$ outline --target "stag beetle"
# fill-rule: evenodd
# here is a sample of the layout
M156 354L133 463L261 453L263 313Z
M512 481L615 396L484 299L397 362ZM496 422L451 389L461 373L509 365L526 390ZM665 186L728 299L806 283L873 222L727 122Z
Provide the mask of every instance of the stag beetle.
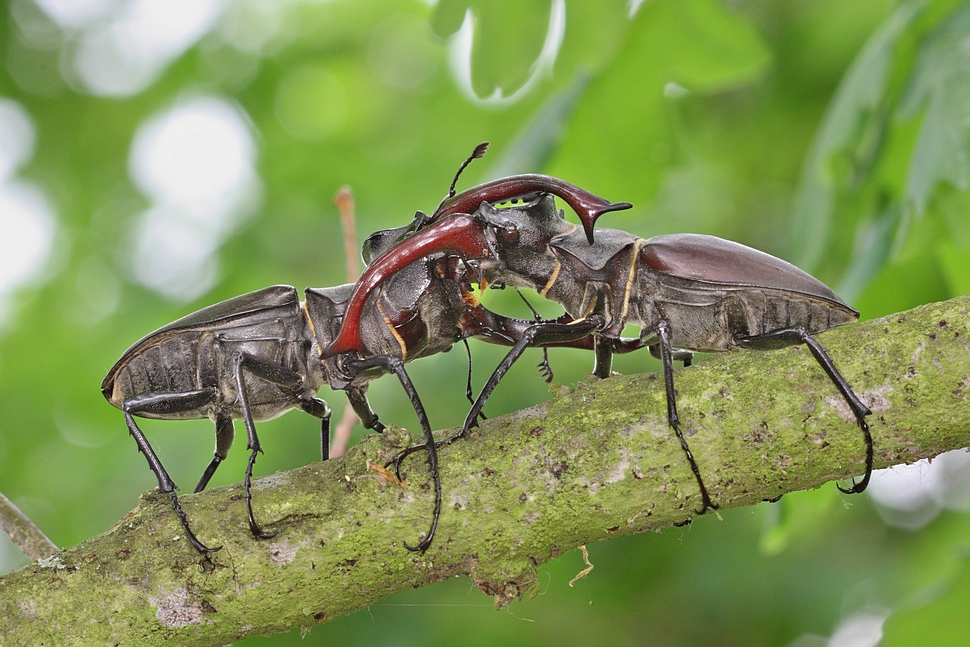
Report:
M597 229L595 243L589 242L596 215L577 211L584 224L585 236L557 210L552 195L544 194L521 206L499 209L484 199L473 214L445 214L396 246L395 252L368 267L369 282L360 281L348 307L348 312L376 286L408 263L438 251L456 254L482 268L481 280L531 288L560 305L575 319L572 325L590 330L595 339L596 375L609 376L614 341L627 323L641 327L640 341L662 360L670 425L679 439L703 497L699 514L718 507L711 499L679 424L673 380L674 360L690 361L690 351L719 352L735 348L772 349L798 344L805 344L851 408L866 442L866 469L862 480L842 492L857 493L866 489L872 470L873 446L865 416L870 414L812 335L859 318L857 313L821 282L789 263L743 245L710 236L687 234L659 236L646 240L620 230ZM524 349L538 340L554 339L561 329L553 322L537 322L522 336L486 383L479 398L487 398ZM477 401L467 416L462 430L438 444L446 444L467 434L481 408Z

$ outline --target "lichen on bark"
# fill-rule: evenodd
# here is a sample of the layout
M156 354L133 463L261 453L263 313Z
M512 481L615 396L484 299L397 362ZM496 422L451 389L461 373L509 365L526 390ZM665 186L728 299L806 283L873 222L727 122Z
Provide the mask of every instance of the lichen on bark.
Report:
M254 501L259 518L280 534L258 542L249 533L239 485L181 496L195 531L206 544L222 546L208 567L186 542L167 498L154 490L143 495L138 507L108 531L0 579L0 643L7 645L76 644L219 645L245 637L311 626L368 605L392 592L466 574L501 606L535 590L537 568L549 559L582 544L663 527L690 519L699 505L697 486L677 440L667 425L663 383L656 373L589 381L569 395L483 424L472 436L440 451L444 506L435 542L425 554L405 550L426 529L433 501L422 453L406 462L408 489L375 477L366 462L381 463L411 441L399 429L368 436L344 457L255 480ZM737 352L711 357L675 375L681 421L712 497L722 508L745 505L861 473L865 452L861 434L848 408L805 348L795 347L769 352ZM827 332L818 338L869 408L877 467L909 462L970 444L970 298L963 297Z

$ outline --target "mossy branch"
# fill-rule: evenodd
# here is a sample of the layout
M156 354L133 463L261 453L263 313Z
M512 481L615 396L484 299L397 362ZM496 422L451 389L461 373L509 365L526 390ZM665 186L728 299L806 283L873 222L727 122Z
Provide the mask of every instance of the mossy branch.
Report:
M280 533L272 540L256 541L249 535L239 485L181 498L195 530L206 544L223 546L209 569L185 541L166 496L146 492L137 508L107 532L1 578L0 588L0 643L7 645L77 644L220 645L244 637L312 625L366 606L391 593L466 573L501 606L535 589L537 566L576 546L615 536L647 531L689 519L700 502L696 482L666 421L663 382L656 374L620 376L584 385L571 395L485 423L473 437L441 451L444 508L435 542L427 554L411 554L402 546L427 528L432 500L421 453L408 461L409 489L403 490L367 470L367 461L381 462L409 441L401 432L369 436L345 457L257 480L254 497L258 517ZM806 349L796 347L770 352L737 352L712 357L675 374L682 425L712 496L722 508L745 505L861 473L864 456L863 438L848 408ZM964 297L820 334L819 338L849 382L870 408L877 467L911 462L970 444L970 298Z

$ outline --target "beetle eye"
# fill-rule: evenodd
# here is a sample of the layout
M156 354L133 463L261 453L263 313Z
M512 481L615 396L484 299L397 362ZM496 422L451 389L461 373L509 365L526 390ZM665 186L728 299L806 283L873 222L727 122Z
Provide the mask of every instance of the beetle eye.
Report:
M504 225L504 226L498 229L499 236L507 243L514 243L518 240L519 234L515 225L511 222Z

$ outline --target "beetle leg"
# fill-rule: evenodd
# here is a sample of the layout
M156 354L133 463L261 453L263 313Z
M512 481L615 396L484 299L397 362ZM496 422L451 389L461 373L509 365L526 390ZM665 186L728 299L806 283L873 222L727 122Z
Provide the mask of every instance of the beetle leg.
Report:
M548 347L542 347L542 359L536 366L540 374L547 384L551 384L554 378L554 374L551 368L548 357ZM538 322L542 321L542 317L518 288L514 288L516 292L533 314L534 321ZM471 378L471 374L469 370L469 382L468 397L471 402ZM469 362L471 361L470 350L469 352ZM610 353L610 362L612 358L612 353ZM467 339L465 345L467 350ZM484 414L481 418L485 419Z
M137 425L133 416L142 413L171 413L199 409L215 402L218 397L218 391L213 388L180 393L147 394L131 398L122 402L122 408L129 431L135 440L139 450L146 458L158 481L159 491L169 494L173 508L192 546L208 560L208 553L218 551L221 547L210 548L201 543L192 531L176 494L177 487L161 463L144 434Z
M400 358L392 356L378 356L362 360L351 360L346 362L358 371L379 366L390 372L396 374L411 402L421 427L424 438L424 444L420 446L426 448L428 456L428 463L435 489L435 502L432 523L424 539L415 546L411 546L405 542L404 546L409 550L417 552L424 552L429 547L433 540L440 515L442 496L442 492L438 467L437 448L424 407L416 390L404 367L404 363Z
M348 400L364 427L379 433L384 431L385 425L379 421L378 416L373 410L366 398L365 392L366 386L359 388L349 388L345 390Z
M474 405L473 391L472 386L472 374L473 364L471 351L466 337L462 341L464 345L468 362L468 370L467 374L465 395L470 404ZM488 419L487 418L484 413L480 411L479 415L482 420Z
M871 412L856 395L847 382L841 375L821 345L802 327L783 329L761 335L737 340L741 347L759 349L772 349L799 344L805 344L819 364L837 388L851 409L862 432L866 443L866 467L862 480L847 489L837 485L840 491L847 494L863 492L868 485L873 467L874 451L870 430L865 419Z
M232 444L234 439L234 430L231 416L226 413L219 411L216 415L215 425L216 429L216 446L213 458L205 470L193 492L198 493L204 490L212 476L221 462L225 459Z
M594 367L593 371L594 375L602 379L608 378L611 374L613 354L613 343L611 339L605 338L599 334L594 337Z
M446 446L461 438L466 437L472 427L477 425L478 418L489 397L507 372L527 348L550 342L567 341L584 337L603 327L604 321L600 315L593 315L584 320L577 320L571 323L562 323L554 321L544 321L533 324L527 328L489 378L465 419L461 430L436 442L436 447ZM393 464L399 476L400 466L404 458L423 447L419 445L411 447L399 453L385 465Z
M683 349L672 348L671 351L673 361L682 361L684 368L692 366L693 353L691 351ZM660 346L655 344L648 347L652 356L659 360L662 359Z
M299 405L303 411L321 420L321 460L325 461L329 459L330 445L330 424L332 411L325 401L316 397L298 397Z
M251 503L251 488L252 472L257 456L262 450L259 442L243 376L243 368L254 375L284 387L297 388L302 382L302 378L296 373L276 364L240 352L234 358L233 367L238 399L247 433L247 447L250 451L244 482L244 497L246 501L248 519L251 532L256 539L266 539L274 537L278 532L267 533L260 528L255 519Z
M663 368L668 410L668 422L673 429L685 453L700 489L702 500L702 506L697 514L703 514L709 510L716 510L719 506L713 503L700 474L699 469L686 440L680 428L676 405L676 397L673 380L673 370L674 354L670 344L669 324L665 320L661 320L656 328L660 341L660 352Z

